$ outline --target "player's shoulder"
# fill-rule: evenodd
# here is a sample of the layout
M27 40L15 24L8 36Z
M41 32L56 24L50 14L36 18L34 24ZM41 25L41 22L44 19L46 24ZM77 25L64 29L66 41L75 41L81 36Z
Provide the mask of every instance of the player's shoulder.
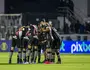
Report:
M30 27L37 30L38 28L38 26L37 25L33 25Z
M58 30L54 27L51 28L56 31Z

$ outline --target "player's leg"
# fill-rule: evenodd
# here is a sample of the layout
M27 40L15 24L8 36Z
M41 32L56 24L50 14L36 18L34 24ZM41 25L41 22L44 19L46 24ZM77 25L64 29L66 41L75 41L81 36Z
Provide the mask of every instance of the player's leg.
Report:
M46 57L48 62L51 62L52 53L51 52L50 42L47 42L46 47Z
M55 52L54 51L54 41L52 41L50 42L51 54L51 61L50 62L54 63Z
M32 39L31 46L31 54L30 52L31 56L30 59L31 57L30 62L33 63L34 61L34 39Z
M33 37L31 36L27 37L29 38L28 42L28 46L27 57L27 62L31 63L32 51L32 47Z
M56 63L61 63L60 52L60 48L61 42L57 40L56 39L57 43L56 48L55 50L58 58L58 62Z
M47 48L46 51L46 55L47 61L51 62L51 56L52 58L51 52L51 48Z
M60 49L56 49L56 53L58 58L58 62L56 63L61 63L60 53Z
M44 55L44 61L42 62L46 62L47 61L46 52L46 44L42 44L41 48L42 48Z
M41 45L38 45L38 63L40 63L41 55Z
M44 59L43 63L47 61L47 57L46 50L46 43L42 43L41 45L40 43L40 48L39 52L41 55L41 48L43 50L44 58Z
M26 48L23 48L23 63L27 62L26 61Z
M31 53L32 47L30 43L28 46L27 58L27 62L31 63Z
M12 45L10 49L10 51L9 62L10 64L12 61L12 57L14 50L14 49L16 45L16 38L13 37L12 41Z
M32 45L31 54L31 63L35 62L34 61L34 45Z
M54 64L55 60L55 49L52 49L52 53L51 51L52 55L51 62L53 62Z
M38 39L34 39L34 63L36 63L36 61L38 53Z
M36 46L34 46L34 63L36 63L36 61L38 53L38 47Z
M21 39L18 38L17 41L17 45L18 51L17 60L18 58L18 63L22 63L22 50L21 43L22 45L21 40Z
M54 40L51 45L52 53L52 58L51 62L55 62L55 48L56 44L55 40Z
M19 62L19 55L17 53L17 65Z
M23 39L23 62L26 63L26 50L28 47L28 39L24 38Z
M19 64L23 63L22 62L22 48L18 48L18 53L17 57L19 58L18 61Z

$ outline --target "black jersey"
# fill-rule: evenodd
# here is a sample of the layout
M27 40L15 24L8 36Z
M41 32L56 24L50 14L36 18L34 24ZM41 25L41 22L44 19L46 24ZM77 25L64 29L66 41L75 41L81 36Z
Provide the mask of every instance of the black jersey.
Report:
M53 26L52 29L52 35L55 41L56 40L60 40L60 38L59 34L55 28Z

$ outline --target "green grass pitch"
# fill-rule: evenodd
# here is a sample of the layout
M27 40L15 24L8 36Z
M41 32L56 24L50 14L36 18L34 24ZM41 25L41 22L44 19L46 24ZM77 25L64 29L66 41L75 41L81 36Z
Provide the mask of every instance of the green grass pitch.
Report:
M81 54L74 55L68 54L61 54L62 64L25 64L27 65L23 64L24 65L20 64L15 64L16 62L16 55L18 54L14 53L13 59L12 63L13 61L13 64L8 64L9 53L0 53L0 70L90 70L90 55L89 54L87 55L83 54L79 55ZM42 55L42 59L43 61L43 57Z

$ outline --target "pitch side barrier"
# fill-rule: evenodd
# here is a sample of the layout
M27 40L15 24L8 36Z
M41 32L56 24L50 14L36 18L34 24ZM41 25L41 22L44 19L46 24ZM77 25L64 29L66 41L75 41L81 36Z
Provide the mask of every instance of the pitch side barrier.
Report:
M77 54L90 54L90 41L62 41L62 45L60 47L60 53L64 53ZM10 49L12 41L10 40L0 40L0 52L10 52ZM16 53L18 51L16 47L15 50Z

